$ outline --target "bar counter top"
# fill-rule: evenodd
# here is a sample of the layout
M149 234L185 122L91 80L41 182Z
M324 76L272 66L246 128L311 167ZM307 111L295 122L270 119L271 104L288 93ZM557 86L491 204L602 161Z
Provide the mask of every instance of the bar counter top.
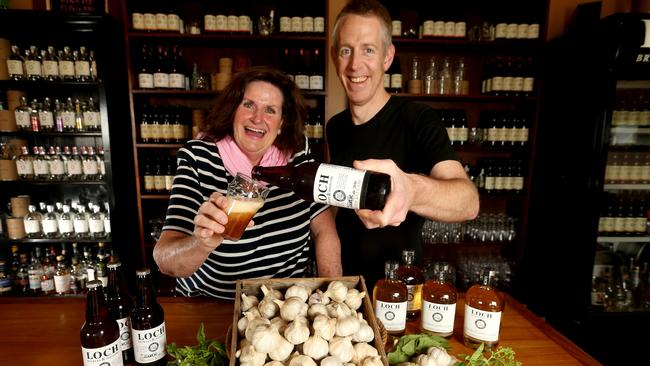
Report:
M79 332L84 321L85 309L85 297L55 298L16 298L0 298L0 365L82 365ZM516 352L517 358L524 366L543 365L601 365L598 362L510 296L505 295L506 305L502 318L500 345L511 347ZM168 343L175 342L178 346L196 345L196 333L200 323L204 322L207 338L216 338L224 344L226 333L233 320L233 302L201 298L160 297L158 300L164 308ZM472 350L462 345L463 304L462 299L458 302L454 336L450 339L451 354L471 354ZM417 323L408 323L407 331L417 332Z

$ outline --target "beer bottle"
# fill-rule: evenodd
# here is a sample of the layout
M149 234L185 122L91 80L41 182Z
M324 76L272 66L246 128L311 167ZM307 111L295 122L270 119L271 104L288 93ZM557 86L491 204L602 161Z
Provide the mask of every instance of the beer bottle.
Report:
M165 358L166 354L166 333L163 308L157 303L154 288L152 282L150 269L144 268L136 271L136 303L134 308L131 313L131 323L134 357L137 365L144 366L162 366L168 364Z
M81 344L84 366L98 365L123 366L122 354L120 351L120 334L118 326L116 322L110 318L108 308L105 301L101 281L94 280L87 283L87 298L85 322L82 327L80 333Z
M494 349L498 346L502 312L504 308L504 301L498 293L495 287L492 286L492 282L496 274L494 270L487 268L482 270L480 277L480 282L474 285L467 290L465 304L464 331L463 337L465 346L472 348L476 348L483 342L486 349Z
M292 190L299 197L307 201L312 201L339 207L354 209L362 209L381 210L384 206L391 187L390 175L382 173L359 170L353 168L315 162L308 162L297 166L278 166L270 167L254 166L252 172L252 177L277 186L284 189Z
M111 318L115 320L119 326L122 354L124 362L131 363L134 361L134 356L131 335L131 330L130 313L133 308L133 299L128 293L120 262L112 262L107 265L108 271L108 284L106 290L106 298Z

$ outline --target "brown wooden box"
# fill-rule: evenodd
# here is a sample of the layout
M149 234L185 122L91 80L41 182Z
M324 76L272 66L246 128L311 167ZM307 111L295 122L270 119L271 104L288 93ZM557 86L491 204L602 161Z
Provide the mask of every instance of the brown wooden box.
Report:
M388 366L388 363L383 342L382 337L369 295L364 281L363 276L345 276L347 277L324 278L290 278L268 279L250 279L237 281L236 288L236 293L233 318L230 335L230 347L229 351L230 359L230 366L235 366L239 364L238 360L235 356L239 341L239 335L237 331L237 323L241 315L240 306L242 293L248 295L256 295L260 301L264 297L261 288L261 284L284 292L289 287L295 284L303 285L312 289L320 289L324 292L331 281L337 280L342 282L349 288L355 288L361 292L365 290L365 295L362 306L357 310L362 312L365 319L372 328L375 334L374 346L378 351L384 365Z

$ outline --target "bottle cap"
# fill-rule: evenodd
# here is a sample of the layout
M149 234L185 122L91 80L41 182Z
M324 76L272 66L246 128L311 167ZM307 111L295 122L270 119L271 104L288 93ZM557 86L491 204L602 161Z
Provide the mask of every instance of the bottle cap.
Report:
M121 266L121 262L117 261L119 262L112 262L107 265L107 268L111 269L115 268L119 268Z
M102 287L102 282L99 280L94 280L87 282L86 286L88 290L89 289L96 289L94 288Z
M151 272L149 268L141 268L136 271L136 276L142 277L143 276L149 275Z

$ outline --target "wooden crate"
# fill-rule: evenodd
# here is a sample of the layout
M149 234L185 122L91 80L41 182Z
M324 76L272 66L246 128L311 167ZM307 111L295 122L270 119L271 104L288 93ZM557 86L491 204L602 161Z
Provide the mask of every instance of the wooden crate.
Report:
M375 336L373 345L378 351L384 366L388 366L388 363L385 351L385 346L382 340L382 334L376 318L374 312L368 289L366 288L363 276L345 276L347 277L324 278L289 278L267 279L249 279L237 281L235 302L233 318L229 352L230 356L230 366L235 366L239 364L238 360L235 356L240 339L237 329L237 323L242 315L240 310L241 302L241 294L252 295L256 295L260 301L263 297L261 289L262 285L284 292L289 287L295 284L304 286L314 290L319 289L324 292L330 282L336 280L340 281L349 288L353 288L366 293L361 307L357 310L363 313L364 318L373 329Z

